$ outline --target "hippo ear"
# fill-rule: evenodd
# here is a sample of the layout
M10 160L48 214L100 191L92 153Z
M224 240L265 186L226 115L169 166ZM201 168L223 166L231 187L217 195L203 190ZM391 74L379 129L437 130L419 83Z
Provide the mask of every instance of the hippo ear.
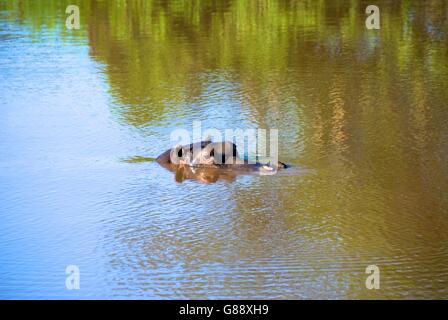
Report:
M170 155L170 159L171 163L175 164L179 164L179 160L183 158L185 156L183 147L181 145L177 145L171 150Z
M238 153L236 144L232 143L232 155L233 157L237 157L239 156Z

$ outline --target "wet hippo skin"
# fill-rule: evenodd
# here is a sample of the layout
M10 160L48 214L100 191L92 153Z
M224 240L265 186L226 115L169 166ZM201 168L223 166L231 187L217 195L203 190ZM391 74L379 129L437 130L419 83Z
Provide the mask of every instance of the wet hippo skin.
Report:
M259 173L264 174L287 168L289 166L279 161L276 166L269 165L261 163L249 163L247 159L243 159L239 157L236 145L228 141L220 142L203 141L187 145L179 145L166 151L159 156L156 160L160 165L175 173L176 181L181 182L188 179L197 180L207 183L212 183L220 180L233 181L238 174L244 174Z

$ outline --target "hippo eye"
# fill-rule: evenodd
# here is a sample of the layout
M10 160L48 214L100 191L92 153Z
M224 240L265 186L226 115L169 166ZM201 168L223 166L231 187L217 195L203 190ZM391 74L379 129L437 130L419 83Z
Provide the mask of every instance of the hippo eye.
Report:
M177 154L180 159L183 155L183 150L184 149L180 148Z

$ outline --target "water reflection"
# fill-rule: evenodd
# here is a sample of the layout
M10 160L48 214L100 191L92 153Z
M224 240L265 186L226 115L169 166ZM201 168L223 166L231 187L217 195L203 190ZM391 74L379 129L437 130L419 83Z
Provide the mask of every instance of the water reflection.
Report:
M194 180L199 182L208 184L211 183L215 183L220 180L228 182L234 181L237 175L237 173L227 170L223 170L219 168L214 168L198 167L196 168L188 166L182 166L170 164L165 164L162 166L175 174L175 182L181 183L187 180Z
M1 178L0 201L5 211L0 233L1 273L7 293L21 297L74 297L57 286L57 271L77 258L87 277L81 297L93 297L282 298L447 298L448 188L448 122L447 3L442 1L378 1L381 12L381 31L367 31L364 27L364 1L140 1L0 1L0 79L4 115L0 120L0 145L10 152L0 153ZM212 128L278 128L281 161L315 169L305 174L272 177L224 175L216 172L193 172L188 169L167 171L155 164L152 158L170 147L169 132L180 127L188 129L197 120ZM82 13L81 30L73 33L64 29L65 5L77 3ZM365 267L370 264L380 265L384 290L368 291L364 288Z

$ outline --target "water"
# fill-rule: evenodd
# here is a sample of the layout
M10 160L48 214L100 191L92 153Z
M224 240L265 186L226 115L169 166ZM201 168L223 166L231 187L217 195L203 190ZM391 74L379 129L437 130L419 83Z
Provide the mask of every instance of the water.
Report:
M0 298L368 298L448 298L448 152L448 34L448 4L443 1L379 1L381 30L365 30L365 1L256 2L124 1L0 1ZM170 146L170 132L181 127L191 131L193 121L201 121L204 128L279 128L280 160L294 165L302 174L271 176L242 176L209 184L193 180L176 183L174 174L151 160ZM78 3L81 11L81 30L65 30L65 6ZM381 289L367 291L365 268L373 264L381 269ZM69 265L80 266L81 290L67 290L65 269Z

